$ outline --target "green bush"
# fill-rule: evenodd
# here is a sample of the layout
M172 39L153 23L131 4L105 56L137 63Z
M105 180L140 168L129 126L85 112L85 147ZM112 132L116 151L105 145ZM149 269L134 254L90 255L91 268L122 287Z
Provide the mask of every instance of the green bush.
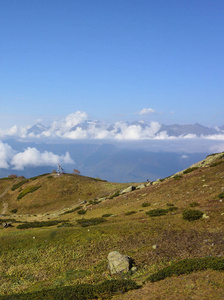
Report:
M107 199L112 199L120 195L120 192L118 191L116 192Z
M197 220L201 218L202 218L203 214L204 213L198 210L185 210L182 214L184 220L191 221Z
M172 203L167 203L166 205L170 207L170 206L174 206L174 204Z
M191 167L183 171L183 174L186 174L192 172L197 169L199 168L197 167Z
M104 218L92 218L88 219L83 219L77 220L77 223L83 227L89 227L87 226L97 225L106 221Z
M172 178L174 178L174 180L178 180L182 178L182 175L176 175Z
M223 163L223 161L217 161L219 162L215 162L210 165L210 167L214 167Z
M29 181L30 180L27 179L23 180L17 183L12 186L11 190L14 191Z
M81 209L76 212L81 215L87 214L86 213L87 211L83 209Z
M94 205L98 204L102 201L100 201L96 199L92 200L89 200L89 204Z
M76 211L82 209L82 206L77 206L76 208L72 209L61 214L62 215L71 213Z
M165 215L169 212L168 211L167 209L162 209L158 208L158 209L151 210L145 213L151 217L153 217Z
M224 192L223 192L218 195L219 199L223 199L224 197Z
M193 203L190 203L190 207L194 207L199 206L199 203L195 202L191 202Z
M216 270L224 270L224 258L212 257L206 257L204 258L200 258L186 259L182 260L162 269L159 271L151 275L146 279L150 281L150 282L154 282L162 280L173 275L177 275L188 274L193 272L198 271L209 269Z
M97 285L89 284L79 284L72 286L61 287L53 289L39 291L37 292L30 292L30 293L5 296L0 296L0 299L11 300L17 300L15 299L24 300L50 300L48 299L60 300L64 299L69 300L79 300L102 299L111 299L112 295L116 293L122 293L126 292L130 290L136 289L139 287L134 281L130 280L108 280L104 282Z
M62 221L56 220L52 221L48 221L36 222L38 221L33 222L29 222L21 224L16 227L19 229L23 229L34 228L47 227L56 225L62 222ZM67 220L63 220L63 223L64 222L68 222Z
M169 212L173 212L179 209L178 208L178 207L173 206L171 207L170 207L166 210Z
M152 204L148 202L144 202L143 204L142 202L142 207L148 207Z
M108 214L104 214L103 213L102 218L107 217L109 217L113 215L109 213Z
M130 211L125 213L126 216L131 215L136 213L136 211Z
M12 209L10 212L15 214L16 212L17 214L18 209Z
M42 187L40 186L32 186L27 188L19 194L17 198L19 200L29 193L33 193L34 192L40 188Z

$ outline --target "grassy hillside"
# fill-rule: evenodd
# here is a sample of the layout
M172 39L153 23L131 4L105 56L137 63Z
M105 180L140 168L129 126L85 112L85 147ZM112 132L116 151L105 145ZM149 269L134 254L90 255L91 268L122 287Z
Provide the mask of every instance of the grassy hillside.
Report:
M199 164L170 177L156 182L143 188L122 195L114 194L131 184L110 183L86 177L70 175L55 177L49 174L22 182L22 179L0 179L1 206L5 211L5 215L0 217L2 221L11 219L14 227L0 228L1 255L0 274L0 295L4 296L13 294L32 293L43 290L86 283L95 285L111 279L130 279L142 286L140 289L123 294L112 296L117 299L220 299L224 297L224 272L216 270L224 268L224 233L223 229L224 217L224 153L211 156ZM215 269L211 270L211 265L204 264L200 271L178 276L174 274L158 282L150 282L150 276L166 267L173 266L184 259L196 259L200 267L200 259L209 257L220 259ZM107 254L114 249L131 257L138 270L134 273L119 275L110 275L107 266ZM201 212L200 219L192 221L183 218L183 214L190 210ZM33 223L29 227L31 221L45 221L45 223ZM21 199L17 199L21 193L26 194ZM86 227L81 226L84 220ZM9 212L18 209L16 213ZM107 295L105 299L112 297Z

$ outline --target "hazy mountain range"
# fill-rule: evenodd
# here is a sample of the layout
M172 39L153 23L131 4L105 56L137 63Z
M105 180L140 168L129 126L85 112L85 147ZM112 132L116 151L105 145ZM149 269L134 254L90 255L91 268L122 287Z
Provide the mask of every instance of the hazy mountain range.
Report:
M224 126L217 127L213 128L204 126L197 123L195 124L182 125L176 124L170 125L166 125L153 121L148 123L144 121L139 121L129 122L119 121L112 123L108 123L95 120L89 120L86 113L78 111L77 113L70 114L60 121L55 121L50 125L44 125L42 121L30 126L21 127L15 126L7 130L0 130L0 137L3 139L11 136L11 137L47 139L52 138L50 139L60 138L74 140L84 139L103 140L134 140L157 139L193 138L223 139L224 133Z
M67 172L71 172L76 167L83 175L97 177L111 181L124 182L152 180L166 177L203 159L209 154L224 151L224 126L212 128L198 124L188 125L164 125L154 121L147 123L143 121L127 122L117 122L108 124L99 121L89 120L84 112L77 112L60 121L54 121L51 125L47 126L40 122L23 128L15 126L8 130L0 130L0 176L4 177L14 173L30 177L51 171L61 164Z

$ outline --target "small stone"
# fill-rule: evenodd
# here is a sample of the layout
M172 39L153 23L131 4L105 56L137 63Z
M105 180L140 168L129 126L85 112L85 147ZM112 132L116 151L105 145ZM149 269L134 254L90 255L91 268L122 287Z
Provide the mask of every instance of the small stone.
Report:
M152 248L155 249L157 248L157 245L153 245Z

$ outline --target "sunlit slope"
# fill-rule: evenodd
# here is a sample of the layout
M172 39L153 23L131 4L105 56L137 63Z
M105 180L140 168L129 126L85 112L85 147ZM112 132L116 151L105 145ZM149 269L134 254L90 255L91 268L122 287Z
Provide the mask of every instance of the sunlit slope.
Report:
M0 199L1 214L3 210L3 204L7 205L7 209L4 209L4 214L10 214L11 211L17 209L19 215L20 214L49 213L49 212L68 208L79 204L84 201L93 200L96 198L104 197L109 195L128 186L129 184L112 183L97 179L77 175L65 174L58 176L55 174L48 174L39 176L29 179L18 178L14 179L0 179L0 192L2 196Z

